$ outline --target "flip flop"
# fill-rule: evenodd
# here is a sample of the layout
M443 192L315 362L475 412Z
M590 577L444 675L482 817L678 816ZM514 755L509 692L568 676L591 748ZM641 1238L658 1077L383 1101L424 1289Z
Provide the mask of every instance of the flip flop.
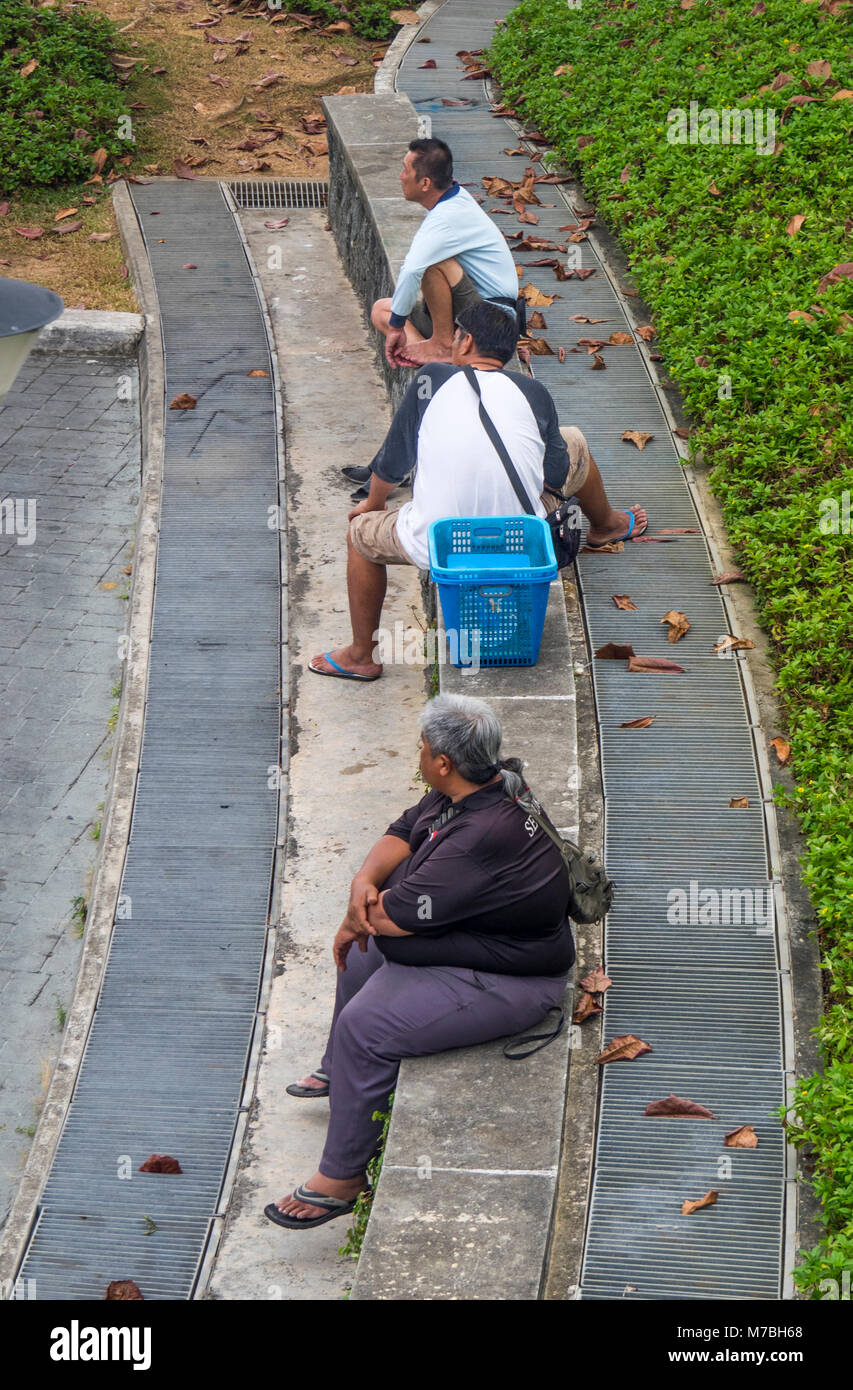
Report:
M623 509L630 515L630 524L626 533L619 537L613 538L609 541L597 544L593 544L586 540L586 548L592 551L604 549L608 545L617 543L621 541L625 541L633 537L635 528L636 517L634 508L628 507ZM647 529L648 522L643 527L636 532L637 536L644 534Z
M275 1204L268 1204L264 1210L265 1216L274 1223L288 1229L305 1229L321 1225L337 1217L348 1214L354 1210L357 1198L349 1200L340 1199L316 1192L303 1186L298 1186L292 1194L295 1199L311 1205L326 1208L326 1212L323 1216L312 1218L291 1217L281 1212Z
M361 675L347 670L338 665L331 657L329 652L321 656L330 665L335 668L334 671L322 671L315 667L309 661L307 669L322 676L347 679L360 682L368 682L377 680L381 677L382 671L374 676Z
M325 1084L322 1088L314 1088L304 1087L296 1083L291 1084L285 1088L287 1094L299 1098L329 1097L329 1079L324 1073L314 1072L309 1075Z

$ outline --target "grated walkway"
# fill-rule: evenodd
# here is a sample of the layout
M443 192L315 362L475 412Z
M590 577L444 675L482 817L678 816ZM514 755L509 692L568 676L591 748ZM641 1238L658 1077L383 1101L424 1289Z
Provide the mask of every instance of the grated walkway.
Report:
M592 651L609 641L631 643L638 654L670 657L685 666L685 674L628 674L625 661L592 661L606 801L606 860L619 891L606 928L606 968L615 984L605 996L605 1038L632 1033L652 1044L652 1055L603 1068L597 1143L580 1297L587 1299L780 1299L786 1186L784 1135L775 1111L784 1100L783 991L788 973L767 907L773 890L754 730L740 664L745 655L720 660L711 647L729 629L722 595L712 586L707 540L699 533L668 544L628 544L621 555L583 555L578 567ZM584 430L614 503L645 505L651 533L661 528L700 527L668 424L640 350L630 345L606 349L607 369L591 374L587 354L533 358L533 371L556 398L561 420ZM501 151L518 145L518 126L490 115L486 84L465 79L456 52L487 46L495 23L514 7L510 0L447 0L425 27L430 46L411 45L396 82L453 150L457 177L479 196L484 175L521 179L526 162ZM582 264L596 274L558 284L549 268L526 269L522 278L559 297L544 312L550 345L572 347L579 338L633 328L590 243L582 243ZM576 220L557 186L539 185L538 226L523 229L560 242L559 227ZM644 1118L645 1105L674 1091L712 1109L715 1120ZM754 1152L724 1150L723 1135L742 1124L753 1124L760 1142ZM673 648L659 619L672 608L686 612L692 625L688 636ZM681 1203L713 1188L721 1192L716 1207L697 1216L681 1216ZM619 437L628 428L655 436L641 453ZM614 591L630 594L639 611L618 611L611 600ZM653 714L655 725L643 731L622 729L623 721ZM668 921L683 891L691 924ZM593 328L570 321L577 312L605 321ZM522 228L514 217L496 217L502 233ZM749 810L728 809L731 797L749 796ZM442 99L469 101L466 107L445 106Z
M198 398L195 410L166 410L166 449L147 707L142 756L120 903L105 977L74 1094L21 1275L35 1281L38 1299L100 1300L112 1279L134 1279L146 1300L189 1298L214 1216L238 1115L264 957L277 816L280 716L279 577L278 531L268 527L268 509L277 503L278 438L269 351L262 312L236 224L217 183L162 182L132 189L157 288L165 346L167 403L184 391ZM152 1152L178 1157L184 1175L170 1177L137 1172Z

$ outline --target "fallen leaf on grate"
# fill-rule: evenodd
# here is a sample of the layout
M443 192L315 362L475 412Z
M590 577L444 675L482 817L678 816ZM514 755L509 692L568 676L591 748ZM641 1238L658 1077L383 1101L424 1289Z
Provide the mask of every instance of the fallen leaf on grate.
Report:
M643 729L651 726L655 719L655 716L645 716L621 723L619 727L629 729Z
M681 1210L681 1214L691 1214L696 1211L716 1204L719 1194L717 1190L710 1190L701 1199L695 1200L685 1200L682 1205Z
M157 1154L153 1154L138 1168L140 1172L164 1174L181 1174L183 1171L178 1160L171 1156Z
M625 594L615 594L610 597L617 608L623 611L638 611L636 606L631 599L629 595Z
M644 1115L652 1117L670 1117L689 1116L707 1118L714 1118L713 1113L705 1107L688 1099L681 1098L671 1093L667 1098L650 1103L644 1110Z
M633 1060L640 1056L652 1052L651 1046L632 1034L615 1036L598 1058L599 1064L622 1060Z
M592 994L584 992L581 996L577 1003L572 1016L572 1023L579 1024L585 1021L586 1019L602 1012L601 1006L596 1003Z
M112 1281L108 1286L104 1297L104 1301L144 1301L144 1298L137 1284L130 1280Z
M170 402L169 408L175 410L187 410L194 409L197 404L197 399L189 393L181 393Z
M732 797L729 802L729 809L749 809L749 800L748 796L738 796L736 797Z
M691 626L685 613L675 610L669 610L661 620L661 624L669 625L668 640L671 644L675 644L685 636Z
M758 1145L758 1138L752 1126L747 1124L727 1133L724 1138L724 1146L733 1148L746 1149L755 1149Z
M723 652L754 649L756 644L751 640L733 636L732 634L726 634L715 644L712 650L716 654Z
M627 671L643 673L666 672L683 673L685 668L666 658L643 656L630 656Z
M621 437L622 441L633 443L639 451L642 451L647 443L654 438L654 434L631 430L625 430Z
M608 642L593 653L597 659L614 659L621 660L630 658L634 656L633 647L629 644L617 644L612 642Z

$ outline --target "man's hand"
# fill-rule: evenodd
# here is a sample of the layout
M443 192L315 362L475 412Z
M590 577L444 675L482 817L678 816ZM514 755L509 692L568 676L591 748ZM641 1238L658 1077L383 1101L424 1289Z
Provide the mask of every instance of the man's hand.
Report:
M405 328L395 328L391 327L386 335L385 342L385 356L390 366L395 367L401 365L397 355L404 347L406 340L406 333Z
M370 503L369 497L355 506L348 514L348 520L350 521L358 515L373 511L383 511L387 509L384 503L380 506L376 506Z

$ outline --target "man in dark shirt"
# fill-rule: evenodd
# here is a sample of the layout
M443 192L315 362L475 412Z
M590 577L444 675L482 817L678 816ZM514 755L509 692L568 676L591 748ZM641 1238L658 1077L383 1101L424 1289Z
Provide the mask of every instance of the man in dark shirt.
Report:
M379 1132L372 1114L383 1108L395 1084L400 1060L482 1042L526 1029L562 1001L575 952L567 914L568 884L562 857L552 841L514 800L524 785L512 762L499 762L501 725L489 705L462 696L440 696L429 703L422 717L421 773L432 790L388 827L353 880L348 911L332 945L340 974L331 1031L320 1069L288 1090L296 1096L329 1095L331 1114L324 1152L310 1183L264 1209L269 1220L292 1229L312 1227L352 1210Z

